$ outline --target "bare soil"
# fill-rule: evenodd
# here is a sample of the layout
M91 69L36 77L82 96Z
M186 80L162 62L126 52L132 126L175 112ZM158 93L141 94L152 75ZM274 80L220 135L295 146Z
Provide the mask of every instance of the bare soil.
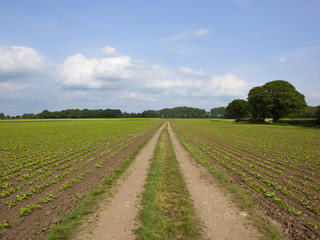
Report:
M218 187L216 181L208 171L193 161L188 153L181 144L169 124L169 128L168 128L173 147L183 175L192 198L194 202L195 210L203 225L203 239L235 239L239 240L258 239L262 237L256 228L254 228L247 218L248 213L240 211L232 200L232 197L227 193L225 189Z
M207 170L197 165L191 158L188 153L182 146L173 132L169 123L169 132L176 156L178 161L192 199L194 203L196 213L202 224L203 232L202 239L258 239L262 236L247 218L247 213L239 210L226 190L217 186L213 177L209 174ZM148 171L155 147L162 129L162 127L140 153L123 177L110 192L106 194L101 202L101 209L84 220L86 223L82 225L76 235L72 239L82 240L87 239L134 239L135 235L133 231L140 224L137 217L141 208L141 198Z
M300 204L298 201L291 198L281 192L277 192L277 194L280 198L285 200L289 205L299 211L304 212L303 216L304 221L299 217L292 214L275 202L271 198L267 198L263 195L250 188L238 175L231 173L228 176L232 183L246 189L254 196L256 211L260 212L271 219L276 223L281 226L288 239L299 240L316 240L320 239L320 232L307 223L312 222L319 226L319 222L320 218L316 214L306 207ZM285 172L280 175L274 181L283 186L283 180L288 180L287 176L291 175L300 180L305 180L298 177L300 170L290 170L289 172ZM292 192L306 201L314 202L318 206L319 200L315 200L310 196L301 194L301 192L292 190ZM222 149L222 152L227 152L230 147L220 141L216 141L215 144ZM275 190L262 181L252 176L256 182L263 186L271 192ZM247 157L262 158L258 155L254 155L245 151L233 149ZM315 189L309 189L309 192L317 196L320 193ZM303 189L306 186L302 186L300 182L292 180L295 184L299 186ZM264 169L260 171L273 173L269 169ZM269 165L275 167L277 166L274 162ZM238 166L234 166L236 169L241 170Z
M248 219L246 212L242 212L232 200L232 196L224 189L219 187L212 175L204 168L196 164L178 140L169 123L169 133L177 159L195 207L195 211L202 224L203 232L202 239L259 239L261 235ZM84 219L84 224L80 226L75 235L71 239L135 239L134 231L140 224L137 217L141 208L141 198L153 153L162 129L161 127L154 135L148 143L141 151L129 168L117 182L113 188L104 195L101 201L101 206L96 212ZM10 222L11 228L5 230L0 238L8 240L15 239L43 239L52 224L57 224L64 213L72 209L80 198L91 188L97 185L101 180L110 175L122 162L148 135L146 135L118 153L106 163L105 171L97 171L88 180L77 183L66 192L59 193L57 201L49 203L29 216ZM281 220L284 216L278 215L279 211L275 210L273 205L263 204L264 213L270 215L277 214L277 220ZM93 165L90 170L95 171ZM297 235L303 236L303 232Z
M135 229L138 224L137 218L140 208L141 196L143 191L154 150L159 137L163 128L162 126L138 155L133 163L129 168L126 173L116 184L115 188L110 191L115 194L114 196L109 192L105 194L104 198L100 203L102 207L98 212L88 217L85 224L81 226L82 229L71 239L84 240L95 239L93 240L112 239L127 240L136 238L132 230Z
M73 209L78 201L91 189L97 186L98 183L107 177L112 175L115 169L120 166L123 161L146 139L155 132L152 130L132 143L109 159L108 161L104 163L103 168L95 168L92 164L87 166L83 171L90 170L91 172L90 176L83 181L76 182L65 191L59 191L59 184L53 184L46 190L52 193L58 198L55 201L46 203L42 207L31 214L22 218L17 218L19 215L19 207L14 207L9 212L3 203L0 209L0 215L2 215L9 220L10 227L2 230L0 234L0 239L11 240L23 240L44 239L51 225L55 225L59 222L63 215ZM38 204L38 197L46 197L46 192L42 192L42 193L25 201L24 205ZM71 175L64 180L66 181L71 180L73 176Z

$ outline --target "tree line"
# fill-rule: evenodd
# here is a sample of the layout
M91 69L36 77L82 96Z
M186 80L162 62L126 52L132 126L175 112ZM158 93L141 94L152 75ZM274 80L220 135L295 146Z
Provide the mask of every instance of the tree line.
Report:
M21 116L11 117L0 112L0 119L22 118L23 119L53 119L76 118L209 118L207 117L233 119L239 121L244 118L249 118L255 122L265 122L265 118L272 118L273 122L277 122L280 118L295 118L299 117L310 118L318 118L320 121L320 105L316 107L307 106L304 95L297 91L293 85L286 81L280 80L276 80L267 83L262 86L258 86L251 89L248 94L247 100L240 99L236 99L229 103L227 107L221 107L213 108L209 113L204 109L183 106L185 107L166 108L159 110L147 110L140 113L131 113L123 112L118 109L100 109L96 110L82 109L70 109L59 111L52 111L44 110L40 113L36 114L30 113L26 113Z
M118 109L100 109L96 110L82 109L84 110L76 109L70 109L59 111L54 111L44 110L40 113L36 114L30 113L25 113L21 116L12 117L4 114L5 113L0 113L0 119L64 119L87 118L203 118L210 117L210 114L205 111L207 110L197 108L187 107L177 107L173 108L166 108L159 110L147 110L140 113L131 113L123 112Z
M236 99L229 103L225 110L233 115L236 121L239 121L243 118L251 117L254 122L265 122L265 118L272 118L274 123L278 121L281 118L295 118L302 117L307 114L311 117L317 117L320 121L320 106L314 107L307 106L304 95L297 91L293 85L286 81L282 80L277 80L266 83L262 86L258 86L251 89L248 94L247 100L240 99Z

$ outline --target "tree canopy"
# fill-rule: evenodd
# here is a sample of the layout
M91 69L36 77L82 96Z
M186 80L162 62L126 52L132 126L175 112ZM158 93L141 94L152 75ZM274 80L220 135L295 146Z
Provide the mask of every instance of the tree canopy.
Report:
M259 117L264 119L268 116L271 116L273 118L273 122L276 122L279 118L291 116L294 117L302 116L304 112L307 105L306 104L304 95L298 92L293 85L286 81L280 80L276 80L267 83L260 87L255 87L250 90L248 94L248 101L251 113L254 119Z
M50 119L73 118L161 118L159 117L168 118L201 118L208 117L206 110L197 108L187 107L176 107L174 108L167 108L160 110L147 110L140 113L130 113L122 112L118 109L100 109L96 110L82 109L84 110L76 109L70 109L52 112L44 109L41 113L36 114L30 113L26 113L22 115L22 119ZM3 116L0 114L0 118Z
M230 103L228 105L226 109L228 112L234 115L236 121L238 121L242 118L244 118L248 116L249 110L249 106L247 101L245 100L239 99L235 99L237 100L234 100Z
M202 118L207 116L207 114L206 110L197 108L187 107L176 107L174 108L166 108L159 111L161 117L168 118Z

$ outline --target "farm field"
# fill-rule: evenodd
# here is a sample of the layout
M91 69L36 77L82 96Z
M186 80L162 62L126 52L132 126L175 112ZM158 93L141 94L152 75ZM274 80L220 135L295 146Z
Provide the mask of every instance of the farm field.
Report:
M210 159L210 163L223 169L230 175L233 182L249 190L253 195L257 204L265 214L281 223L295 239L303 239L307 238L316 239L320 237L320 129L287 126L269 125L236 124L232 122L220 122L209 120L171 120L172 127L180 137L187 140L204 153Z
M44 236L51 224L56 224L64 213L73 208L78 199L90 189L94 187L103 179L112 174L125 158L129 156L134 149L157 130L163 121L159 120L134 120L117 119L113 120L67 120L15 121L0 121L0 128L0 233L4 239L15 239L29 236L40 239Z

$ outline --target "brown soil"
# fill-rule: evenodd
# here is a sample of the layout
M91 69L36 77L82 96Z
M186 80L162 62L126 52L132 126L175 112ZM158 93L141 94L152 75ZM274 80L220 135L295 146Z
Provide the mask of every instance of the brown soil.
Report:
M81 226L81 230L72 239L82 240L95 239L93 240L108 239L126 239L126 240L136 238L132 230L138 225L137 216L139 212L140 206L141 195L144 189L144 185L146 181L148 171L155 147L163 127L161 127L148 143L141 151L122 179L119 179L115 188L106 194L101 202L102 209L100 208L99 212L87 217L86 223Z
M232 197L223 189L216 186L215 181L211 174L205 169L192 162L190 156L180 144L169 125L169 132L177 158L195 206L195 211L203 226L203 239L259 239L261 235L252 225L247 219L247 213L240 211L232 201ZM141 207L140 202L149 166L161 129L160 129L148 144L141 152L130 167L122 179L119 179L116 185L110 192L106 193L101 203L101 209L87 217L77 233L72 239L82 240L85 239L134 239L135 237L133 230L137 228L139 224L137 217Z
M19 218L19 206L14 207L8 211L5 204L1 205L0 213L4 218L9 220L10 227L0 231L0 238L8 240L39 239L43 239L49 230L51 225L55 225L59 222L63 215L73 209L80 198L84 196L87 192L96 187L99 182L109 176L111 176L114 171L137 147L140 144L151 135L155 132L153 130L132 142L126 147L112 157L106 162L104 163L102 168L95 168L94 164L90 164L83 168L83 172L90 169L91 173L81 181L76 182L70 187L63 191L59 191L59 184L53 184L43 192L23 202L23 206L34 204L37 204L38 198L45 197L47 192L54 193L52 194L58 198L53 201L42 205L40 209L38 209L30 215ZM64 182L70 180L75 176L71 175L64 179ZM81 173L77 173L78 176Z
M203 239L237 239L241 240L254 239L259 239L261 236L257 229L252 226L246 217L248 214L239 210L232 201L232 197L227 193L225 189L219 188L216 181L206 169L196 164L191 158L188 152L184 148L178 140L175 134L172 130L169 123L169 132L175 153L192 199L193 200L197 216L198 216L203 224Z
M195 163L177 139L169 123L169 132L176 156L195 207L195 211L203 226L203 239L259 239L261 235L252 225L247 218L247 213L240 211L232 201L232 196L224 189L219 187L212 175L204 168ZM118 180L113 189L105 195L101 201L101 208L96 212L85 219L85 223L78 230L76 235L71 239L135 239L134 231L139 225L137 218L140 208L140 201L153 152L162 129L162 127L141 151L133 163L123 176ZM97 169L92 166L88 169L95 173L84 181L77 182L66 191L58 192L58 186L52 185L52 190L58 198L53 202L49 202L32 214L19 219L12 217L10 228L4 230L1 239L43 239L52 224L57 224L64 213L72 209L80 198L103 179L110 175L139 144L155 131L153 131L131 144L106 162L101 169ZM295 239L317 239L318 236L311 232L307 226L299 227L299 223L281 210L277 206L267 199L260 200L258 194L257 199L261 206L260 211L283 224ZM240 185L244 184L240 179L235 178L232 180ZM35 204L34 199L29 199L24 204ZM18 215L19 207L9 211ZM10 216L5 218L10 220Z
M277 195L288 202L290 206L291 206L298 210L302 210L305 214L302 216L307 220L303 221L300 218L289 212L284 208L278 204L274 202L271 198L267 198L263 195L250 188L238 175L229 172L228 176L232 183L246 189L253 195L255 200L257 211L262 213L264 215L270 217L273 221L282 226L283 231L286 233L288 239L299 240L316 240L320 239L320 232L313 227L308 224L309 221L314 222L318 225L319 221L319 217L309 210L300 206L297 202L285 195L280 192L277 192ZM271 192L275 190L270 187L263 182L256 178L255 181L262 185ZM281 180L289 173L282 173L277 180L282 186ZM290 175L294 175L295 170L290 171ZM242 152L245 156L251 156L245 152ZM312 193L317 194L315 189L311 190ZM239 167L233 166L237 169ZM213 159L212 162L216 163ZM219 141L217 143L219 146ZM210 156L207 157L210 159Z

